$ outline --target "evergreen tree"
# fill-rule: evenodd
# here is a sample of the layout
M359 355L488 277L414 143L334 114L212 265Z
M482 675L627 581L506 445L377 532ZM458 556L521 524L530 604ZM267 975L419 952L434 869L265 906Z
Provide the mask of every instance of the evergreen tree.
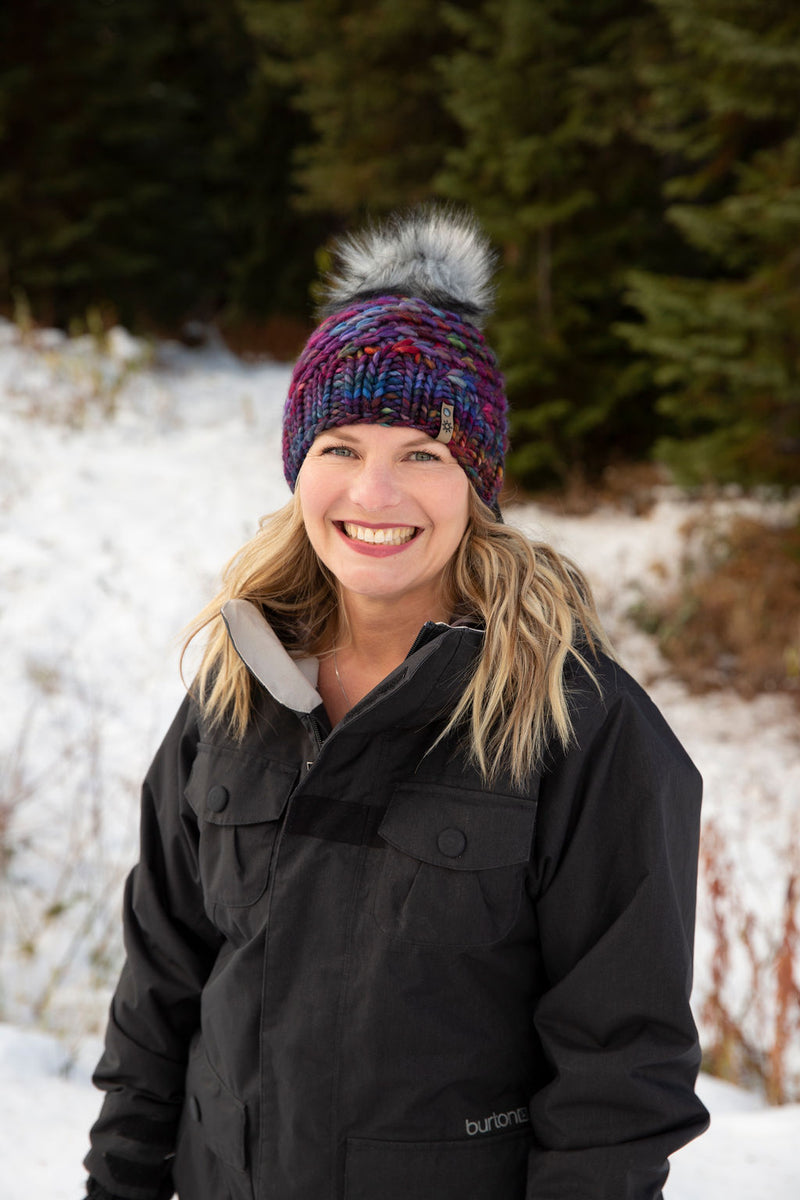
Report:
M367 213L376 214L432 197L432 179L441 165L445 148L457 137L457 126L444 110L436 65L439 56L447 52L452 40L442 15L444 7L421 0L303 0L243 0L250 27L259 39L269 77L292 92L294 107L308 119L310 136L296 146L293 178L298 190L297 207L338 216L339 223L350 225Z
M631 263L652 265L668 261L678 241L663 224L657 157L637 140L637 115L644 98L633 68L637 43L652 39L657 21L642 4L617 0L486 0L475 13L450 4L449 19L463 46L443 68L449 108L461 126L463 144L452 149L437 183L446 194L472 202L504 251L502 286L494 330L514 407L512 470L531 482L596 471L615 455L641 454L654 435L653 392L647 367L636 365L613 327L624 313L624 280Z
M208 0L207 18L194 23L194 41L189 53L195 69L190 75L197 95L206 97L203 112L205 178L210 217L222 245L211 280L217 286L217 305L226 321L268 315L308 317L310 279L314 274L314 252L330 230L330 220L297 213L292 202L296 190L290 175L294 149L309 137L306 118L290 108L289 92L266 71L258 47L254 42L244 6L237 0L229 7Z
M259 281L259 273L270 275L271 294L286 299L279 266L285 261L288 201L287 165L293 128L274 89L268 95L257 73L251 41L237 6L184 0L76 0L68 7L51 0L12 0L0 13L0 294L26 293L39 317L64 322L93 304L112 303L123 320L175 321L188 314L211 315L227 302L267 303L270 290Z
M674 421L681 436L663 440L658 451L687 481L715 480L800 482L800 151L800 12L778 0L710 0L699 6L684 0L653 0L668 23L672 41L668 58L652 58L646 69L652 100L644 135L677 165L668 191L672 204L668 214L696 256L693 272L633 273L629 298L642 316L642 323L624 330L633 347L651 356L662 392L661 410Z
M192 119L192 100L163 70L175 33L168 21L157 20L154 5L126 0L113 5L79 0L68 9L50 0L31 0L29 4L15 3L3 11L1 96L4 170L0 203L3 255L8 287L28 290L34 298L51 296L55 317L117 292L123 278L137 296L144 286L158 287L154 306L185 290L187 266L161 250L176 243L185 246L188 232L205 255L209 232L196 206L186 202L187 153L185 131Z

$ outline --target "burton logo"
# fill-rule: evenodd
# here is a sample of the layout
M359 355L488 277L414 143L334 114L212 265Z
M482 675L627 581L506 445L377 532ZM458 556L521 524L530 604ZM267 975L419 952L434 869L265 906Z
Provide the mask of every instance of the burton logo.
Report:
M481 1119L474 1120L466 1119L466 1131L469 1136L474 1136L515 1126L529 1124L530 1120L529 1110L525 1107L520 1107L506 1112L494 1113Z

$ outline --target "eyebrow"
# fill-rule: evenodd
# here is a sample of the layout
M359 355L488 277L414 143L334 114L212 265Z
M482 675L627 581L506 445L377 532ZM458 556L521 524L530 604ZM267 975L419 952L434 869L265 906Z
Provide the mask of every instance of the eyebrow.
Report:
M350 440L354 440L347 432L347 427L342 427L334 426L323 430L319 432L319 437L329 436L339 439Z

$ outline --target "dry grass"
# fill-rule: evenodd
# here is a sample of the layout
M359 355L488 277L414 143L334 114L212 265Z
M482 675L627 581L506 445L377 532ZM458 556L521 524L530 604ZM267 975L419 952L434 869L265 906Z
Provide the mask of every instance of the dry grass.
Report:
M678 589L655 605L652 601L633 614L643 628L657 637L662 652L692 691L701 692L720 687L732 687L748 699L762 692L786 692L800 698L800 522L779 529L748 517L739 516L722 525L701 517L686 526L687 544Z
M243 320L220 322L219 330L229 350L247 360L273 359L279 362L291 363L298 356L313 327L307 322L292 318L273 315L260 320Z
M634 515L645 515L652 509L663 489L671 484L671 478L666 468L658 464L646 462L621 462L607 466L598 479L591 479L579 468L573 469L561 486L553 489L529 490L511 476L507 476L500 499L501 508L513 504L534 503L546 509L570 516L587 516L603 506L609 506Z
M708 985L699 1013L704 1035L704 1068L710 1073L745 1087L760 1089L771 1104L800 1101L797 1050L800 1031L800 866L795 840L791 838L779 870L787 870L779 920L769 925L760 911L745 904L737 871L725 837L714 821L706 821L701 842L700 870L713 948ZM748 987L729 987L734 960L746 965Z

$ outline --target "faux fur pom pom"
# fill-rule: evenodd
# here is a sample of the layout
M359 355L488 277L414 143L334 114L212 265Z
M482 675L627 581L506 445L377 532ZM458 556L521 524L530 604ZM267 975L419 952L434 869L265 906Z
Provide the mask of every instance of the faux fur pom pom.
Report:
M487 239L471 215L450 209L427 207L398 215L359 234L346 236L335 246L335 267L325 282L320 316L329 316L357 301L378 295L398 295L418 297L433 305L454 311L479 326L491 310L493 295L492 278L496 259Z

